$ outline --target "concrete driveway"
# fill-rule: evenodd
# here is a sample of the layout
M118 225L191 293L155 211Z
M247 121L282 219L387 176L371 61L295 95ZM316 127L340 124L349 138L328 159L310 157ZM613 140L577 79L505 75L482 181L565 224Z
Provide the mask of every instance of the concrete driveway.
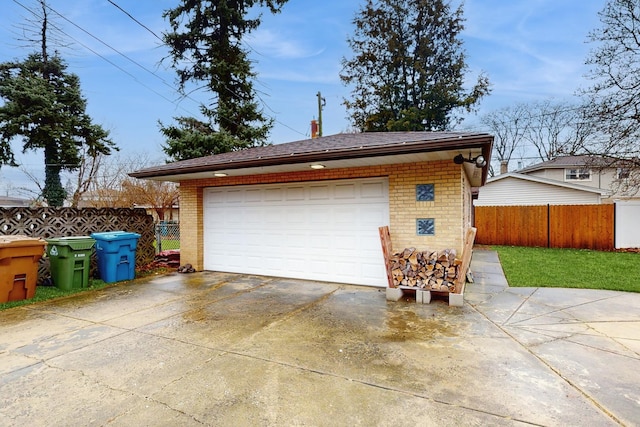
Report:
M0 426L177 426L270 425L343 426L578 425L583 426L638 425L640 418L640 295L605 291L507 287L495 252L475 250L472 265L477 283L467 285L464 307L449 307L443 300L420 306L410 298L387 303L384 290L319 282L208 272L185 275L176 274L121 285L60 300L0 312Z

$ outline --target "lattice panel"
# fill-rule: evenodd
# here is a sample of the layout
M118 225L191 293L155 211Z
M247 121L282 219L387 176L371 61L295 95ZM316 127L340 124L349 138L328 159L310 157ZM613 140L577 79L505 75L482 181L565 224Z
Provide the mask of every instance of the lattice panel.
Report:
M144 265L152 261L155 256L154 240L155 241L153 217L143 209L111 208L21 208L0 208L0 234L9 235L23 235L45 239L72 236L88 236L94 232L106 232L119 230L141 234L136 251L136 265ZM39 267L39 282L44 278L50 276L48 263L42 260ZM97 265L94 253L91 263L91 274L96 273Z

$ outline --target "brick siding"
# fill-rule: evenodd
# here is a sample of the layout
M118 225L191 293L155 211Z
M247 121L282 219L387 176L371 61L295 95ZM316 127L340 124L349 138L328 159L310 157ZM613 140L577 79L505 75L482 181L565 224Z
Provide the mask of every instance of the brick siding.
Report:
M471 224L471 190L469 182L461 167L450 160L430 162L373 166L357 168L329 169L255 175L203 179L184 181L180 183L181 264L190 263L198 270L203 270L203 189L207 187L282 183L376 177L389 177L389 194L390 228L394 250L400 250L406 247L415 247L419 249L436 249L455 248L461 254L463 243L464 230ZM418 236L416 229L416 218L435 218L435 236ZM416 201L416 184L434 184L435 192L434 202Z

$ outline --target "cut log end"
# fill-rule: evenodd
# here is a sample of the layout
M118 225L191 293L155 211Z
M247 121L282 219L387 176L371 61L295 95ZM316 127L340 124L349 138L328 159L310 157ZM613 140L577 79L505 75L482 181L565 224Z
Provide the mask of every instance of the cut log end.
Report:
M418 288L441 292L453 292L455 289L454 283L460 273L460 267L463 263L455 257L456 251L452 249L448 249L440 251L418 251L414 248L406 248L402 252L398 252L392 255L389 260L389 270L391 274L394 286L401 286Z

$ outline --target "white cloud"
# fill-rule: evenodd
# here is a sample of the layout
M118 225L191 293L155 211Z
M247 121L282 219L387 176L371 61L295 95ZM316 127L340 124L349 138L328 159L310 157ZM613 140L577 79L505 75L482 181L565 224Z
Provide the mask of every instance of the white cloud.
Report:
M312 46L300 39L292 38L281 32L277 32L272 30L259 28L253 33L246 37L247 44L259 55L263 55L275 58L290 59L298 59L314 57L321 54L325 49L324 47L320 48Z
M305 70L288 70L285 69L281 70L273 70L261 71L259 75L259 79L269 79L281 81L286 81L302 83L341 84L338 75L339 70L334 71L330 70L325 72L318 70L313 71Z
M463 33L469 66L475 71L487 70L494 87L490 98L514 102L525 101L553 96L571 98L582 82L586 69L584 64L589 46L585 43L587 32L598 24L597 12L602 5L587 2L576 8L577 0L566 1L546 0L507 2L500 0L468 0L465 4L466 29Z

